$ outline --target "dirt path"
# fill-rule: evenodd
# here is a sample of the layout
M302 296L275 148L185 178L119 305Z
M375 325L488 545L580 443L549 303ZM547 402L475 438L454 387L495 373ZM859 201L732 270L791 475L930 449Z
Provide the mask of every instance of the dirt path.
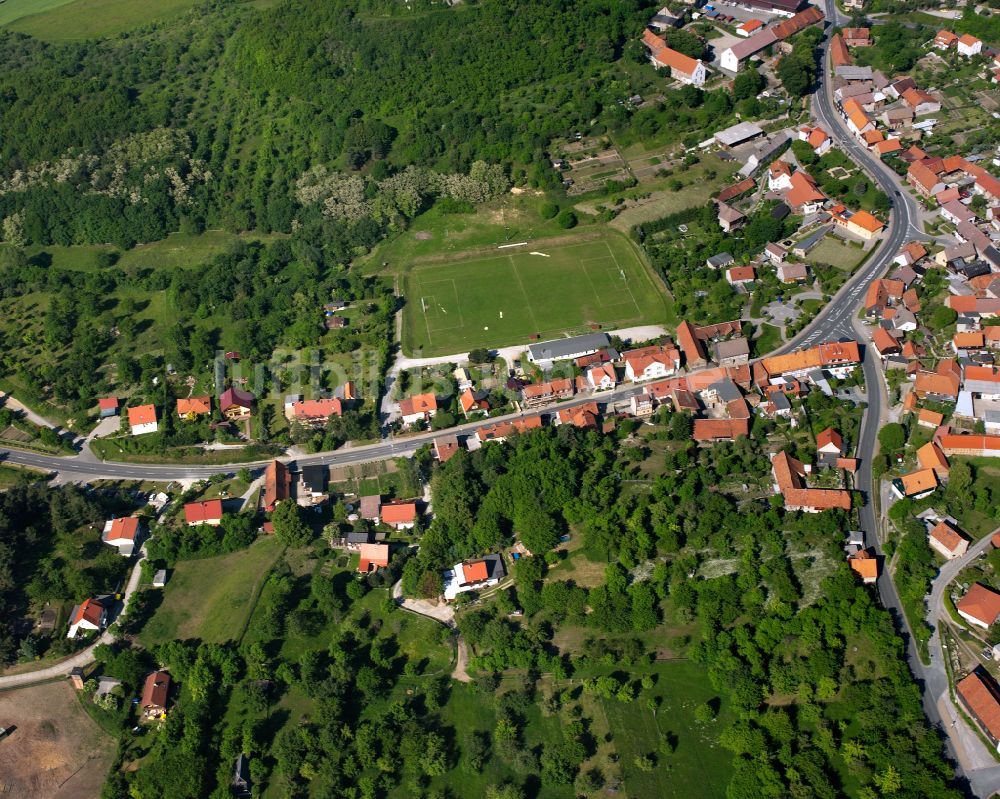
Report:
M468 659L468 648L463 638L459 635L456 641L456 663L451 676L454 680L465 683L473 681L467 671Z

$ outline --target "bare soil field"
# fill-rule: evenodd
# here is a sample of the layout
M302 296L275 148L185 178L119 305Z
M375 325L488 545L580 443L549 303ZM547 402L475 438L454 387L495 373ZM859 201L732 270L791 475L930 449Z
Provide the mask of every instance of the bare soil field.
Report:
M115 743L86 715L68 682L56 682L0 693L0 726L16 726L10 736L0 741L0 796L21 799L97 799L114 754Z

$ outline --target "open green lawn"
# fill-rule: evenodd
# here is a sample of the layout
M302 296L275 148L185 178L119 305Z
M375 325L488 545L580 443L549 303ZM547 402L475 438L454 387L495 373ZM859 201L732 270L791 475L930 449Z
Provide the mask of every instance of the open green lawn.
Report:
M9 29L49 41L70 41L114 35L153 21L163 20L195 5L195 0L103 0L10 0L0 6L0 23L6 23Z
M146 647L165 641L198 638L207 642L222 642L238 638L252 610L261 582L282 551L283 545L271 536L258 540L247 549L217 557L180 562L170 574L162 604L142 631L140 638Z
M571 238L548 245L531 244L506 251L480 253L445 262L417 264L405 275L403 349L409 354L435 355L462 352L475 347L495 347L528 342L532 334L546 339L584 331L590 322L609 327L665 322L668 312L663 291L640 261L628 240L609 232L591 237Z
M781 331L779 327L766 323L762 323L760 330L761 332L759 337L753 340L752 345L756 356L762 355L777 349L782 343Z
M808 253L806 260L815 263L825 263L847 272L853 272L865 255L864 250L846 243L842 239L828 234L817 246Z
M601 700L613 737L613 745L619 756L628 796L641 797L707 797L724 796L732 771L731 754L718 744L718 733L731 722L731 714L724 702L715 721L703 724L694 719L694 708L706 702L717 702L717 697L701 667L691 661L677 660L656 663L654 670L659 680L650 693L663 699L655 717L642 700L627 704L612 700ZM665 755L656 751L661 734L675 736L676 748L672 754ZM650 772L643 772L634 766L635 756L644 754L653 756L657 766Z

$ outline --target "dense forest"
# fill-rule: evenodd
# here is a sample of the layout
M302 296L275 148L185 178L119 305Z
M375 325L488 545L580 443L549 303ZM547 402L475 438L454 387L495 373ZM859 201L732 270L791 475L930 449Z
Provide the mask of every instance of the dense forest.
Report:
M645 14L639 4L589 0L558 5L497 0L452 12L442 9L392 21L369 19L346 0L325 4L301 0L256 13L229 3L207 4L176 23L106 41L54 46L9 33L0 33L0 121L5 133L0 149L0 218L12 219L14 237L37 243L114 242L123 246L158 238L184 224L288 232L305 211L296 197L296 180L317 165L367 176L369 198L377 183L409 165L467 176L476 161L535 167L535 179L558 184L542 155L550 139L592 119L622 91L605 85L601 69L618 57L625 42L640 32Z

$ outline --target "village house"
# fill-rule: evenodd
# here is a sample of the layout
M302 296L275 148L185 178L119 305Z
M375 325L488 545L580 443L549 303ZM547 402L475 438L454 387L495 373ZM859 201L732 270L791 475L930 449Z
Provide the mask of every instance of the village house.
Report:
M845 43L849 47L868 47L872 45L870 29L866 27L856 28L843 28L842 33Z
M943 453L947 456L1000 457L1000 435L975 434L971 435L955 434L946 434L939 437L939 444Z
M934 47L941 50L946 50L957 44L959 37L951 31L945 30L941 30L936 35L933 42Z
M756 279L756 274L753 266L739 266L730 268L726 271L725 276L728 283L735 287L742 287L753 283Z
M360 498L359 505L359 512L362 519L368 520L378 524L380 519L380 515L381 499L380 495L365 495Z
M399 406L403 424L407 426L420 422L428 421L436 415L438 407L436 396L432 393L424 393L400 400Z
M264 477L264 491L262 497L262 503L265 511L272 512L279 502L291 498L291 476L287 466L279 461L274 460L265 468Z
M955 605L959 615L974 625L987 630L1000 616L1000 594L993 590L979 583L974 583L963 598Z
M717 202L717 221L723 231L728 233L743 225L746 221L745 215L737 209L724 202Z
M129 557L134 554L136 542L141 533L140 519L135 516L114 518L105 523L102 534L102 540L105 544L116 547L122 556Z
M210 500L187 503L184 507L185 520L188 526L195 526L203 524L217 526L222 523L223 509L221 499L212 499Z
M918 398L942 402L953 401L957 399L960 387L960 380L958 375L920 370L916 375L914 386L914 392Z
M842 205L839 205L830 210L831 217L836 226L844 229L849 233L865 241L869 241L880 234L884 228L884 224L867 211L863 210L852 212Z
M801 284L808 281L809 274L807 265L803 263L793 263L779 265L776 271L776 275L779 281L785 284Z
M960 702L966 711L977 723L980 729L996 750L1000 752L1000 687L989 673L983 667L978 667L956 684L955 689Z
M983 42L970 34L964 34L958 40L956 46L958 54L964 57L970 58L974 56L978 55L982 52Z
M736 27L736 33L744 38L748 37L764 28L764 23L758 19L751 19Z
M171 680L169 673L165 671L157 671L148 675L145 681L139 706L144 720L156 720L163 719L166 715L168 705Z
M390 552L390 548L388 544L382 543L363 543L358 546L359 556L359 560L357 571L363 574L376 571L381 568L385 568L389 566Z
M931 441L919 448L917 452L918 462L922 468L928 468L933 470L940 482L946 482L949 474L949 463L944 453L936 441Z
M684 356L687 369L696 369L707 365L708 361L707 354L703 344L697 336L693 327L690 323L685 320L678 325L677 332L677 342Z
M643 35L643 42L650 52L650 61L655 67L670 70L672 79L698 87L704 86L707 75L706 66L700 60L692 58L668 47L665 41L647 28Z
M542 427L542 418L539 414L523 417L525 418L501 422L479 428L475 434L476 441L481 445L489 441L501 442L511 435Z
M795 171L790 178L791 187L784 196L784 201L796 214L812 214L820 210L827 199L814 180L801 169Z
M679 350L672 346L655 345L624 352L622 356L625 364L625 378L632 382L637 382L668 377L677 372L681 365L681 358Z
M382 524L392 526L397 530L412 529L416 526L418 514L417 506L415 501L395 501L382 504L380 510L380 519Z
M630 396L630 415L637 417L648 417L655 411L655 400L652 394L644 391L642 394Z
M816 489L807 487L805 479L811 468L794 458L784 451L780 451L772 456L772 471L775 491L783 496L785 509L814 513L832 509L850 510L851 504L850 492L838 489Z
M852 555L848 559L848 564L852 570L861 579L864 584L876 584L879 573L878 559L873 556L866 550L862 549Z
M130 431L133 436L157 432L158 428L156 409L154 405L149 404L127 408Z
M876 326L872 334L872 343L880 358L885 359L889 356L899 354L901 350L899 343L884 327Z
M102 600L95 598L88 598L73 608L69 616L70 620L67 638L75 639L81 631L98 631L104 628L107 620L107 608Z
M477 391L471 388L467 388L459 395L459 406L467 419L470 414L488 413L490 409L490 405L488 399L488 393L484 390Z
M916 500L929 495L939 486L935 470L925 468L904 475L891 481L891 488L894 494L900 499L908 498Z
M193 397L176 399L176 410L179 418L191 421L198 417L211 414L211 397L207 395Z
M763 253L764 258L769 261L774 265L778 267L783 265L788 252L786 248L776 243L768 243L765 247Z
M743 336L716 342L713 348L714 360L721 366L725 367L742 365L749 363L749 342Z
M616 386L618 381L614 366L610 363L602 363L588 368L585 372L587 383L590 389L597 391L603 391L612 389Z
M285 398L284 409L285 416L289 421L313 427L325 426L332 417L340 417L343 412L343 402L337 397L308 400L304 400L301 395L291 395Z
M242 421L250 418L255 400L255 396L250 392L234 387L230 387L220 396L219 403L220 411L229 421Z
M928 542L930 547L949 560L963 556L968 549L969 542L956 528L946 521L941 520L928 532Z
M844 342L826 342L807 349L799 350L787 354L765 358L760 362L771 380L778 377L804 377L815 370L826 370L839 379L843 379L852 372L861 361L859 346L855 340Z
M459 442L457 436L452 434L440 436L434 439L434 450L435 456L439 462L444 463L456 454L460 448Z
M915 117L918 117L940 112L941 108L941 103L928 93L917 88L910 88L903 92L902 97L903 101L913 110Z
M837 431L829 427L818 433L816 438L817 446L817 454L819 465L830 467L835 467L838 460L842 458L844 450L844 446L842 437Z
M573 397L576 389L573 379L567 378L561 378L552 381L535 384L524 385L521 391L522 402L527 407L536 407L548 403Z
M724 268L736 262L735 259L729 252L721 252L706 259L706 265L708 268L717 269Z
M452 601L460 594L469 591L491 587L498 584L506 575L506 571L501 554L491 554L481 559L461 562L457 564L450 570L444 572L444 587L443 594L446 601Z

